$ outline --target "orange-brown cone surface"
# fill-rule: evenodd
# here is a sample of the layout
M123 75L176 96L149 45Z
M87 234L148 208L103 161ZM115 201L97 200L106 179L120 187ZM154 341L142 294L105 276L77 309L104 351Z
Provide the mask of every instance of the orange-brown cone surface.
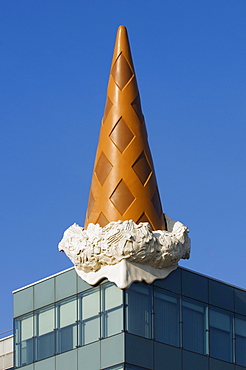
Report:
M166 225L162 210L152 159L147 139L147 134L143 115L141 109L139 94L137 84L126 28L121 25L118 30L109 79L106 104L95 161L85 223L85 228L91 223L99 223L102 228L111 221L126 220L132 220L137 223L142 222L149 222L154 230L166 230Z

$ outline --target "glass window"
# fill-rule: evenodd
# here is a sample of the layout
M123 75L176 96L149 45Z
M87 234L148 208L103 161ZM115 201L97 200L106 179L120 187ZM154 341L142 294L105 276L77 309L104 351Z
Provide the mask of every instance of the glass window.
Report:
M60 353L76 348L77 344L77 300L75 296L73 298L63 301L57 306L57 352Z
M16 359L16 366L23 366L29 364L33 362L33 353L34 349L33 344L33 315L28 315L19 320L16 320L15 327L15 337Z
M207 354L209 350L205 347L207 342L206 337L207 329L206 306L196 301L183 299L182 304L182 326L183 344L183 348L189 350L199 353L203 354Z
M37 361L54 355L55 353L55 338L54 334L55 324L55 311L54 306L50 306L37 312L36 317L36 325L37 347Z
M225 361L232 362L232 317L229 312L216 310L211 308L209 312L210 320L210 356L220 359Z
M151 316L152 302L152 286L139 283L134 283L126 292L127 308L126 312L127 316L126 321L127 330L131 333L147 338L151 338L152 334Z
M113 283L109 283L102 286L102 335L104 338L121 332L123 329L123 291L117 287Z
M176 346L179 346L179 326L180 316L179 303L179 299L178 295L172 294L165 291L161 289L155 288L154 295L154 330L155 340Z
M79 329L80 345L84 345L90 343L99 339L100 337L100 293L99 289L94 289L85 292L80 295L79 318L80 322L79 325Z
M22 319L21 324L21 362L22 366L26 364L29 364L33 362L33 316L31 316L26 318Z
M237 316L235 319L235 330L236 348L236 363L243 366L246 366L246 318Z

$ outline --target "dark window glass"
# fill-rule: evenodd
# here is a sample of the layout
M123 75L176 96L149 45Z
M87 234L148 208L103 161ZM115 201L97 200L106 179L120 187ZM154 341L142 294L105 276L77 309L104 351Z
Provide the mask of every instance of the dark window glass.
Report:
M31 338L24 341L22 342L21 351L22 366L28 364L32 363L33 361L33 350L34 352L33 343L33 338Z
M60 353L76 348L77 344L77 300L75 296L73 298L63 301L59 304L57 306L57 352Z
M80 345L84 345L95 341L100 339L100 293L99 289L95 289L84 292L80 295L79 318L79 331Z
M209 313L210 319L210 356L220 359L225 361L232 362L232 317L229 312L216 310L211 308Z
M236 313L243 315L246 315L246 291L245 291L238 289L235 288L234 290L235 294L235 309Z
M234 288L226 284L210 279L209 280L209 303L214 306L220 307L220 308L232 311L234 310Z
M236 317L235 322L235 328L236 348L236 363L243 366L246 366L246 318L242 317Z
M154 332L155 340L176 346L179 346L179 324L180 318L179 299L178 295L172 294L157 288L155 288L154 295Z
M165 279L158 279L154 281L153 285L160 288L180 294L181 292L181 268L178 267L176 270L172 271L172 273L168 275Z
M37 359L40 360L53 356L55 352L54 337L54 332L50 332L40 336L37 339Z
M207 354L206 345L206 313L206 306L201 303L192 300L188 300L184 299L182 302L182 324L183 344L183 348L189 350L199 353L203 354Z
M130 333L138 335L147 338L151 338L152 330L151 319L152 297L152 286L139 283L135 283L126 291L127 307L127 319L126 321L127 329Z
M192 272L188 271L182 269L182 295L204 302L208 302L208 280L207 278Z
M37 312L36 317L37 331L36 335L37 339L37 360L41 360L48 357L55 355L55 330L54 332L55 326L55 311L54 306L50 306Z
M102 337L107 337L123 331L123 291L116 286L112 283L108 283L110 284L105 284L101 287L102 291Z

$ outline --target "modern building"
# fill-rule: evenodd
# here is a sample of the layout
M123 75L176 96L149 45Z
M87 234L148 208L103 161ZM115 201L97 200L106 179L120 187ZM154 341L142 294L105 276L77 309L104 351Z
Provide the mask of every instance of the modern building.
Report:
M105 280L93 287L82 280L76 273L74 268L67 270L14 292L15 348L15 368L26 370L97 370L101 369L116 370L141 370L235 370L246 369L246 291L180 267L164 279L156 280L152 285L140 282L134 283L127 289L119 289L115 284Z
M75 267L15 291L14 296L14 369L33 370L207 370L235 370L246 369L246 291L177 266L178 259L189 257L188 229L180 223L170 220L167 215L163 214L144 122L132 59L125 27L119 28L110 75L107 99L93 174L85 225L85 229L75 224L65 232L63 240L60 244L60 250L64 250L74 263ZM0 340L0 370L5 369L10 339Z

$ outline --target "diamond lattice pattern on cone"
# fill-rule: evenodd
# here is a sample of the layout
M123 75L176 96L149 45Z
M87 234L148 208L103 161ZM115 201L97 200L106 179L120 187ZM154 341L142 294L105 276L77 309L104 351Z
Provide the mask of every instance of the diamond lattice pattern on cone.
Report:
M147 139L147 134L144 119L142 112L137 84L126 28L121 25L118 30L108 85L107 98L101 129L94 167L85 223L85 229L89 223L99 224L103 227L111 221L126 220L132 220L137 223L142 222L149 222L154 230L166 230L166 223L164 218L151 155Z

